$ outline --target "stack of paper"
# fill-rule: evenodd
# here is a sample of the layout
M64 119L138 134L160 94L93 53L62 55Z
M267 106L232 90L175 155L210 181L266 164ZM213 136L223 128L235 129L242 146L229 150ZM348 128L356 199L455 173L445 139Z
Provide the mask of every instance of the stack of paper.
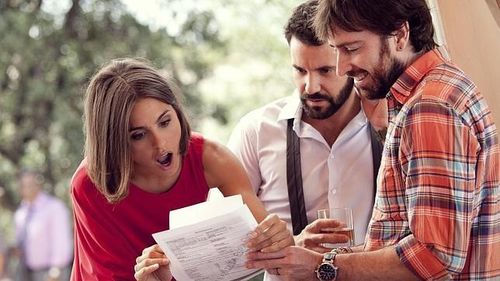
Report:
M247 206L243 204L241 196L237 195L203 203L172 211L170 215L170 230L153 234L154 238L171 261L171 271L175 279L180 281L199 280L219 280L223 281L246 280L258 274L261 270L247 269L244 265L246 260L245 255L247 249L245 245L249 233L255 229L257 223Z

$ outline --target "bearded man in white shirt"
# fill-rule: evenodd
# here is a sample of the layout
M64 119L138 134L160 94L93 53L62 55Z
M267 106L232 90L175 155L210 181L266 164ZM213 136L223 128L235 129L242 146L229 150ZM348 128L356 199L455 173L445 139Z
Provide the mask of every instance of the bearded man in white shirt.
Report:
M288 223L289 228L293 230L296 244L322 253L331 250L323 243L337 243L346 238L332 233L322 233L321 229L338 226L338 222L331 220L315 220L319 209L332 208L351 208L353 212L355 237L355 244L362 244L371 215L375 191L375 179L379 164L382 146L377 134L368 121L371 109L362 110L360 99L353 89L353 79L336 75L336 53L332 47L318 39L308 22L313 18L317 1L313 0L304 3L296 7L285 28L285 36L288 41L293 72L293 80L297 89L292 95L272 102L245 115L236 126L229 139L228 146L241 161L248 174L254 190L268 211L276 214ZM293 143L294 134L298 137L296 150L291 150L287 143ZM295 183L290 183L298 179L302 186L302 199ZM276 275L280 272L268 272ZM292 166L298 167L295 171ZM299 194L298 198L293 194Z

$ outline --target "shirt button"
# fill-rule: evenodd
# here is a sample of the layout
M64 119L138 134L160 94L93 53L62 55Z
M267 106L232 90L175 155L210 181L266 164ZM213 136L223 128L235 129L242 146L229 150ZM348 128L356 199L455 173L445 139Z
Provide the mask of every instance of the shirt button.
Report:
M332 194L336 194L337 192L337 190L336 189L332 189L331 192Z

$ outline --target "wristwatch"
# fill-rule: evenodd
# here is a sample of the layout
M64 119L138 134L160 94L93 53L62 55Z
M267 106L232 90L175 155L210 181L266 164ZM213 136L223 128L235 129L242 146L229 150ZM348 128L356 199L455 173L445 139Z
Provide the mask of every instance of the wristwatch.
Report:
M323 281L332 281L336 280L337 275L338 271L338 268L333 264L337 253L333 252L328 252L324 254L322 262L316 269L316 273L318 280Z

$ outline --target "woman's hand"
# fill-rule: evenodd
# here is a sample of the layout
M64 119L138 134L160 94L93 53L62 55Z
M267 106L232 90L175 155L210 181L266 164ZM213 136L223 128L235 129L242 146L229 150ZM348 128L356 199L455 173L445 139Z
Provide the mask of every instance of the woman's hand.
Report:
M172 279L172 275L170 271L170 262L164 253L159 246L156 244L144 249L141 256L137 257L136 261L136 265L134 267L135 274L134 275L135 279L139 281L169 281Z
M263 220L259 224L254 231L250 234L250 238L247 243L247 247L248 247L250 251L273 252L278 251L288 246L294 245L294 240L291 232L287 229L287 225L285 221L281 220L278 216L274 214L270 214Z

